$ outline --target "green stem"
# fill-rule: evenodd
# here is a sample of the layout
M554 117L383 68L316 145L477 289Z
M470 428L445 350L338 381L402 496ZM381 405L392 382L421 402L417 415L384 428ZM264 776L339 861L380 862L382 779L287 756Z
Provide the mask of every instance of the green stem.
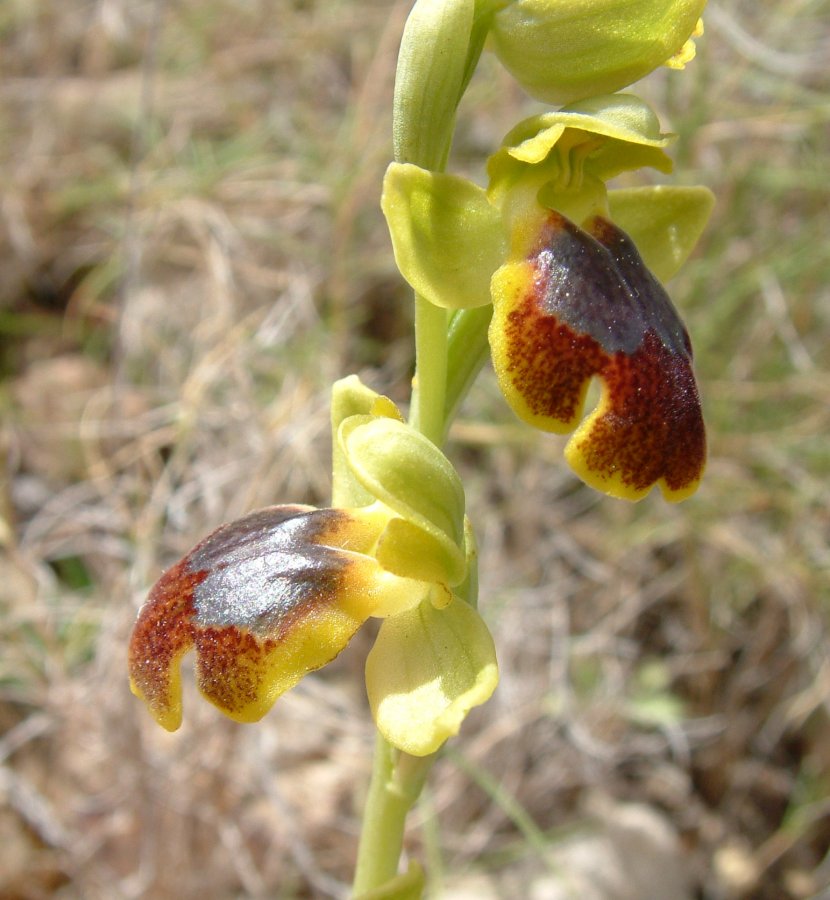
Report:
M492 305L482 307L460 310L453 314L449 327L447 354L447 372L445 394L444 418L447 428L454 419L460 404L489 356L488 328L492 317Z
M394 750L379 733L376 740L373 768L366 804L365 814L359 846L353 890L354 897L387 883L396 876L402 847L407 814L419 797L435 757L429 756L421 758L413 757Z
M411 806L409 800L393 789L394 750L379 733L376 740L373 768L365 809L362 830L359 844L353 891L355 897L392 879L397 874L398 862L402 847L406 816Z
M434 757L417 758L398 752L378 733L376 741L372 775L366 801L353 888L353 897L389 882L396 876L402 847L407 813L418 798L432 764ZM442 444L446 428L444 415L447 374L447 351L448 345L447 312L416 295L415 306L416 371L414 379L410 423L438 446Z
M410 424L440 447L443 442L445 429L444 415L448 358L447 312L419 296L415 297L416 372L414 377Z

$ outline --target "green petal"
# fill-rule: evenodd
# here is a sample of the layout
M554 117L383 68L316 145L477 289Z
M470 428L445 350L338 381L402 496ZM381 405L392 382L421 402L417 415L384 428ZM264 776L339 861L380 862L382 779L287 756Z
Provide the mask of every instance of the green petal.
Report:
M644 144L657 147L664 147L675 139L673 134L661 132L658 117L648 104L634 94L622 93L589 98L570 105L553 114L569 127L577 128L592 133L632 143Z
M457 549L443 537L405 519L392 518L381 536L375 549L374 555L380 565L387 571L402 578L455 585L464 575Z
M647 267L663 282L673 277L689 256L703 231L714 205L714 196L709 189L701 186L685 187L656 186L608 191L608 201L612 219L633 239Z
M464 493L459 477L449 460L432 442L409 426L392 419L355 416L345 421L340 428L338 438L356 478L368 492L413 527L409 529L390 523L377 548L377 557L384 567L406 577L457 584L466 576L466 564L464 550ZM410 549L407 544L414 539L413 528L423 533L420 543Z
M541 116L536 116L534 120L543 127L536 133L517 144L508 148L508 154L518 161L530 164L536 164L542 162L548 155L565 131L566 125L561 122L553 121L550 125L542 124L545 119ZM557 114L548 114L554 116Z
M573 104L558 111L539 114L525 119L513 128L505 137L503 143L515 158L531 163L541 161L547 153L560 138L565 129L575 129L592 134L626 142L664 148L675 138L671 133L661 133L659 119L650 106L634 94L615 94L596 97Z
M621 94L587 100L563 110L534 116L518 124L505 138L502 146L488 161L488 195L492 204L502 207L509 202L510 195L518 190L543 188L546 193L538 199L543 205L562 210L571 218L580 204L579 193L590 189L591 182L604 182L622 172L649 166L668 173L673 164L663 149L673 140L673 135L661 133L658 118L648 105L634 95ZM571 194L570 208L563 208L558 195Z
M638 144L609 140L592 156L588 165L590 173L606 182L624 172L635 171L644 168L653 168L664 173L673 172L673 161L661 148Z
M489 280L505 253L505 239L498 210L489 202L483 189L460 177L425 170L413 165L392 163L385 176L381 203L390 231L396 262L403 276L418 294L437 306L452 309L476 307L489 304Z
M444 609L439 610L427 602L408 612L385 620L366 662L366 682L370 706L379 731L394 746L411 755L422 756L435 752L448 738L456 734L470 709L485 702L492 694L498 682L498 671L493 640L486 625L477 612L461 600L455 599Z

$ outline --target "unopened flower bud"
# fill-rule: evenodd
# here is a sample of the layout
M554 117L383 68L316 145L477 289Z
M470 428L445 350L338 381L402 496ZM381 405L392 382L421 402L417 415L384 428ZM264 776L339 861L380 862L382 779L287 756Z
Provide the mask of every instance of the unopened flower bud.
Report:
M531 96L548 103L563 104L591 96L615 92L643 77L661 65L669 63L674 67L692 58L695 50L689 38L699 33L699 22L706 0L639 0L635 3L620 4L618 0L514 0L503 4L494 15L491 28L493 48L502 62Z

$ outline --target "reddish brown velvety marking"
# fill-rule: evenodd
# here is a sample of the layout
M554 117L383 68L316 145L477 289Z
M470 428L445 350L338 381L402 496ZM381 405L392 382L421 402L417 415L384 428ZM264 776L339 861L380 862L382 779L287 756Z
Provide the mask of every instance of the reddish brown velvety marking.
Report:
M505 345L508 349L507 371L513 384L533 414L548 417L564 422L572 422L581 410L581 399L587 381L600 372L607 359L596 340L586 335L579 335L556 318L541 311L537 288L529 291L519 306L507 315Z
M129 672L150 706L167 704L172 661L187 652L194 644L194 590L208 574L204 571L188 572L186 557L166 572L155 585L140 612L132 633L129 649Z
M197 660L196 664L198 681L202 692L222 709L237 710L253 702L260 696L263 682L267 673L267 657L276 645L276 640L260 640L249 632L232 627L219 628L199 628L196 635Z
M609 358L600 373L608 392L605 411L593 424L587 437L580 442L579 448L591 470L601 473L619 472L624 484L638 491L645 490L662 477L671 491L680 491L700 479L706 455L705 432L694 376L688 359L669 352L653 332L648 332L640 349L629 357L620 351Z
M290 609L272 621L268 638L244 627L198 625L194 630L197 678L200 688L206 697L223 710L239 710L258 699L269 674L268 657L302 620L325 617L326 609L336 605L337 595L342 589L342 572L323 578L317 578L307 585L307 602Z

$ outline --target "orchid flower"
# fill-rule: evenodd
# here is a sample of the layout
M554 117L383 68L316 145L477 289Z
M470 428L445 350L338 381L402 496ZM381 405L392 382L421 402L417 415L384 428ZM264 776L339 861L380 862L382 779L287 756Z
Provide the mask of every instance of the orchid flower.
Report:
M535 427L562 434L576 430L565 451L567 461L585 482L613 496L637 501L657 483L668 500L681 500L695 490L705 465L705 436L688 335L661 282L671 277L688 257L702 230L714 200L706 188L661 186L608 190L606 182L622 172L649 166L668 173L672 165L664 150L672 135L661 134L655 114L635 96L620 94L585 101L526 120L512 130L488 164L489 185L486 190L463 178L394 162L387 171L382 201L399 270L420 295L439 307L457 310L493 305L489 339L494 367L505 397L517 415ZM603 385L597 408L581 423L588 385L595 376Z
M464 511L464 496L458 476L442 452L402 421L394 405L351 378L335 384L336 492L359 502L353 507L274 506L256 511L215 530L159 579L138 615L129 650L130 685L162 726L175 731L182 719L180 660L195 648L197 681L201 693L231 719L246 723L259 720L285 691L338 655L365 620L376 617L383 621L366 665L367 693L378 729L392 745L416 757L431 753L459 729L468 710L490 698L498 679L491 634L475 609L474 542Z

